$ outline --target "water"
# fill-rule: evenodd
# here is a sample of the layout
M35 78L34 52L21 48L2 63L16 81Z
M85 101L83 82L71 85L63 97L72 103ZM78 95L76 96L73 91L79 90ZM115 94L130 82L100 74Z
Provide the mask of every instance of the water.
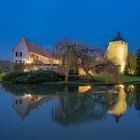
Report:
M70 87L59 86L31 85L33 86L25 85L21 85L8 84L4 85L0 85L0 140L64 140L126 140L138 140L140 136L140 85L129 85L107 86L100 86L94 87L88 86L68 86Z

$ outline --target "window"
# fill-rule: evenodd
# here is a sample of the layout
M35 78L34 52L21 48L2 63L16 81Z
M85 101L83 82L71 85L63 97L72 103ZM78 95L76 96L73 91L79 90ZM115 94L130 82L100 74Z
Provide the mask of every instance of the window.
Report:
M22 52L20 52L20 57L22 57Z
M18 52L16 52L16 56L18 56Z
M18 104L18 101L16 99L15 104Z
M20 104L22 104L22 100L20 100Z
M15 53L16 57L22 57L22 52L15 52L16 54Z

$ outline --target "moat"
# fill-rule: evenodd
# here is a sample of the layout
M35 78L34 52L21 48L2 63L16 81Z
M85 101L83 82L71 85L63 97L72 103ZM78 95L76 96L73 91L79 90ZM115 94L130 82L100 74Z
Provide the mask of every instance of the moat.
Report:
M87 139L88 140L125 140L137 140L140 135L139 131L140 129L140 84L121 85L111 86L93 86L93 87L89 85L85 86L65 86L28 85L22 85L6 84L2 84L0 87L0 140L12 140L10 139L18 140L26 140L30 139L35 140L59 140L72 140L70 139L76 140L78 139L83 140Z

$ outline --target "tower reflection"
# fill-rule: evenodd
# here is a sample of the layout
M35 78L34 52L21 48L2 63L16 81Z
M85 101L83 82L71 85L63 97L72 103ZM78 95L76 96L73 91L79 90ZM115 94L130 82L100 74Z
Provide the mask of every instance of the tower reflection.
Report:
M124 115L125 114L127 109L126 94L124 89L124 85L118 85L120 86L116 86L116 88L118 92L118 100L116 104L109 110L108 109L108 113L113 115L118 123L120 118L120 117Z
M126 114L127 110L127 108L132 107L138 111L136 112L140 112L140 90L139 86L134 85L130 84L131 85L126 85L104 86L92 86L88 85L78 86L61 86L57 88L54 88L54 86L26 86L17 85L11 86L6 86L5 90L10 91L8 92L12 94L12 103L15 110L22 119L26 119L25 118L29 113L31 116L31 111L37 108L42 105L42 104L51 100L55 101L55 106L50 106L50 108L49 108L51 112L50 114L55 122L64 126L67 126L73 124L77 124L90 121L100 121L104 119L109 115L114 117L116 122L118 123L122 117ZM56 100L53 99L58 99Z

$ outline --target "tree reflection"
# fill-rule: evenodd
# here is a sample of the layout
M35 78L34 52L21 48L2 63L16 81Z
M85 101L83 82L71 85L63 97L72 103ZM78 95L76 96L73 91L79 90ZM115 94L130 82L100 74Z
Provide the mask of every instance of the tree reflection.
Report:
M133 84L130 85L126 85L125 88L126 92L127 96L126 94L127 102L128 106L130 107L135 103L136 95L136 90L135 85L131 85Z
M136 92L135 97L136 95L135 100L135 106L136 110L138 110L139 112L140 108L140 86L139 85L135 86L136 88Z
M99 121L104 119L107 113L107 110L116 104L117 101L116 94L109 93L101 94L97 94L93 93L85 94L80 95L80 96L76 93L67 92L67 94L59 97L59 104L53 108L52 112L53 120L60 124L64 126L67 126L71 124L78 124L82 122L89 121Z
M130 107L131 107L133 104L136 110L140 110L140 88L139 84L135 85L131 85L133 84L129 85L126 85L125 88L126 93L127 103Z
M137 83L137 85L131 85L133 84L128 85L106 86L94 86L94 87L89 85L79 86L57 86L56 84L54 89L54 85L47 86L45 85L29 85L9 84L3 84L4 89L13 95L13 104L17 112L19 112L20 116L26 116L26 112L30 112L34 107L31 108L31 106L35 106L36 107L45 102L49 100L53 100L56 104L55 106L52 106L52 116L54 121L64 126L67 126L73 124L79 124L83 122L94 121L99 121L105 119L107 115L112 115L115 119L116 122L119 122L121 117L125 115L126 112L128 107L132 107L137 110L138 114L140 114L140 87Z

